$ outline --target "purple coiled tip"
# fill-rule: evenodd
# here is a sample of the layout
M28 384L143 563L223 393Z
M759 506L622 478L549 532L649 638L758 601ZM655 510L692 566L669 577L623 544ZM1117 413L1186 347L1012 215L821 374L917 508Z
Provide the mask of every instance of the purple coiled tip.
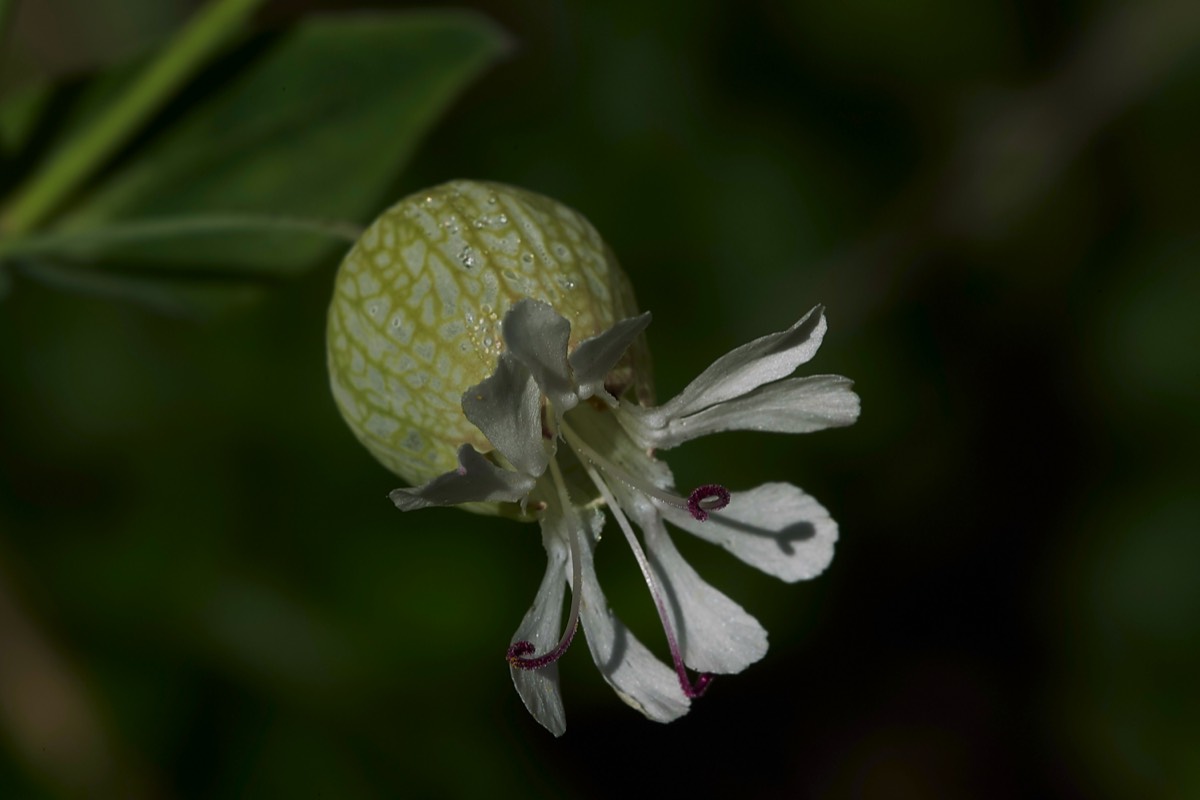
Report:
M534 670L542 668L554 663L568 650L578 629L578 619L576 618L569 630L556 647L539 656L529 657L535 650L535 646L529 641L518 641L510 645L506 653L506 659L513 668L528 670Z
M699 521L706 521L710 511L716 511L725 508L730 500L730 492L724 487L718 484L711 484L698 487L690 495L687 502L688 509L693 518Z
M512 644L508 649L506 654L506 658L513 667L521 667L523 662L528 659L523 658L534 652L535 649L533 643L526 641L519 641Z
M563 646L558 647L540 656L528 657L536 650L532 643L525 641L521 641L511 645L507 652L506 657L511 667L524 670L536 670L548 666L558 660L565 652L567 648Z

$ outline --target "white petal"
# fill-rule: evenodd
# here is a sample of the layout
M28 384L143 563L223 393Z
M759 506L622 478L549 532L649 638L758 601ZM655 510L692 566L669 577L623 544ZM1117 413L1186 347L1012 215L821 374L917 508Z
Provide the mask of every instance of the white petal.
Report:
M574 381L567 358L567 350L571 324L546 303L529 299L522 299L507 312L502 323L502 335L507 349L529 370L537 384L550 400L559 416L574 407L578 401Z
M631 512L644 532L650 559L669 609L685 664L697 671L726 674L739 672L763 657L767 651L767 634L760 624L739 605L703 580L678 552L654 507L647 501L632 501L632 509L623 499L621 504Z
M495 466L470 445L463 445L458 452L460 467L458 471L446 473L419 487L395 489L388 496L402 512L435 506L448 506L471 502L516 502L525 498L535 485L535 478Z
M584 537L581 562L583 588L581 618L590 651L599 671L623 701L656 722L669 722L687 713L690 703L681 688L675 671L657 659L613 614L599 585L594 566L592 537Z
M765 336L737 348L718 359L694 380L677 396L659 408L648 410L645 415L647 423L655 427L662 427L672 418L690 415L716 404L749 393L759 386L790 375L797 367L811 359L819 347L826 330L823 307L817 306L787 330Z
M704 435L733 429L789 433L804 433L852 424L858 419L861 401L851 389L853 382L841 376L824 375L785 379L760 387L748 394L710 407L691 415L669 419L663 429L645 429L643 433L649 443L656 447L665 449Z
M523 619L511 642L527 641L534 645L536 655L543 654L557 645L561 635L562 608L569 569L567 543L551 530L542 535L548 558L547 568L533 604ZM539 669L529 670L510 667L513 683L525 706L534 718L557 737L565 733L566 723L559 682L559 674L557 662Z
M469 389L462 395L462 407L465 415L509 461L521 473L534 476L540 475L546 469L548 458L542 436L541 409L541 392L529 371L508 352L502 354L492 375Z
M610 405L615 405L616 401L603 386L607 376L633 342L651 322L651 314L647 312L638 316L622 320L603 332L580 343L568 359L578 384L580 399L586 399L594 395L599 396Z
M783 483L768 483L749 491L732 493L729 505L719 512L711 512L706 522L695 520L687 511L658 506L668 521L701 538L720 545L745 562L767 573L789 582L813 578L824 570L831 562L838 533L837 524L820 504L797 487Z

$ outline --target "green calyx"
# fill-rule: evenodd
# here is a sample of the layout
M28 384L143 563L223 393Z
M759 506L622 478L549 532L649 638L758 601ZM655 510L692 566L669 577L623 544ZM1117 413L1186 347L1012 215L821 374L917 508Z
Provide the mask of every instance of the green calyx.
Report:
M584 216L550 198L501 184L459 180L410 195L383 213L353 246L340 265L328 317L327 346L331 386L336 403L355 435L380 462L410 483L419 484L457 467L456 448L467 442L485 454L493 447L462 413L462 393L491 374L504 347L500 322L511 306L525 297L547 302L572 324L569 348L638 312L629 283L606 244ZM499 508L488 506L473 509L497 514Z

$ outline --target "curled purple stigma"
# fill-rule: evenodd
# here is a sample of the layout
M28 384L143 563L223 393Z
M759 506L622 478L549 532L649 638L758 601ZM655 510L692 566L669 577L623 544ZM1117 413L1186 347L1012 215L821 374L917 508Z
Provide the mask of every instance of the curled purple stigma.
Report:
M710 511L715 511L725 508L730 500L730 492L724 487L718 484L708 484L696 488L690 495L687 502L688 509L693 518L699 521L705 521L708 517Z
M507 650L506 659L512 667L525 670L536 670L547 666L557 661L568 649L578 628L577 618L569 634L556 647L540 656L529 657L536 649L530 641L519 641L512 644Z

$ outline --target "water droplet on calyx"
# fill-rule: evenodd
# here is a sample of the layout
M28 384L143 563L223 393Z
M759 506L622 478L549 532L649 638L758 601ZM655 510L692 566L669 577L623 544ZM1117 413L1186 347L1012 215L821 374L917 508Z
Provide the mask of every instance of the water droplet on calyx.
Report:
M484 215L477 218L472 222L472 226L476 229L491 228L497 228L502 227L507 224L508 220L507 216L503 213L499 213L494 215Z

